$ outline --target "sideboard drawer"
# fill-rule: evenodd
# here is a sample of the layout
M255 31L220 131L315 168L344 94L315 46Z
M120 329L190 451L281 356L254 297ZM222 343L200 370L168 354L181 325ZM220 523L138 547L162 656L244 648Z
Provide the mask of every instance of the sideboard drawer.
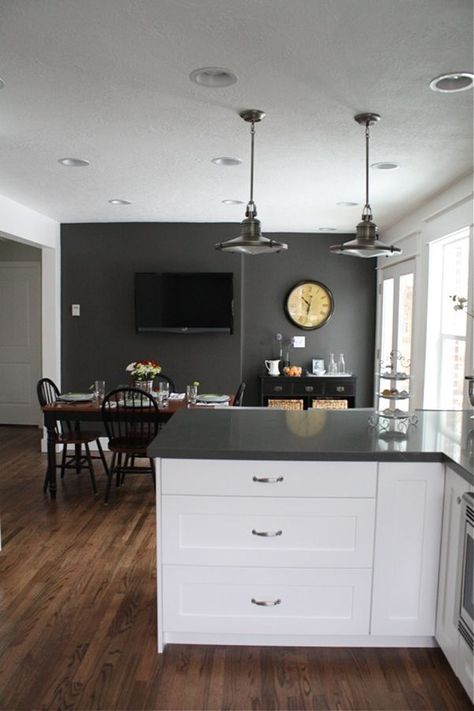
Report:
M324 390L324 384L316 379L308 380L310 379L301 380L295 379L294 388L294 394L301 395L319 395L323 394Z
M274 380L268 381L264 384L263 394L267 396L280 395L293 395L293 382L288 379L279 379L276 376Z
M182 632L277 634L349 634L369 634L371 571L356 569L347 570L282 568L276 569L163 566L163 633Z
M377 462L305 461L298 462L289 461L194 459L166 459L161 461L161 494L186 494L207 496L296 497L307 497L368 498L375 497L377 468Z
M329 395L337 395L342 396L347 395L351 395L355 394L355 386L353 380L345 379L339 379L329 380L329 379L325 381L324 394Z
M161 515L163 528L162 555L164 564L214 565L235 566L363 568L372 566L375 518L375 499L302 499L183 496L164 496Z

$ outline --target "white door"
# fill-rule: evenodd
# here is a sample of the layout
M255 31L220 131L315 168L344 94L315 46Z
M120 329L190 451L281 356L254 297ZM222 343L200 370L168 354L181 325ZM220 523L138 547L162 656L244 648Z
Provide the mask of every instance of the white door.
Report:
M39 264L28 262L1 262L0 267L0 424L16 424L27 425L40 424L41 420L36 391L36 384L41 375L41 273Z
M393 364L395 371L410 373L412 349L415 260L411 259L383 269L381 289L381 322L378 352L379 359L382 363L382 370L390 367L390 353L396 353L397 360ZM408 401L399 400L396 405L399 408L408 410Z

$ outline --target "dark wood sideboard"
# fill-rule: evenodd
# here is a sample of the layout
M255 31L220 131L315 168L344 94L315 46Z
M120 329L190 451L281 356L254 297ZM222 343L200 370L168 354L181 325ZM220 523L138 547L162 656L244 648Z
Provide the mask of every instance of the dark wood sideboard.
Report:
M350 408L354 408L356 403L356 376L347 377L327 376L316 377L304 376L299 377L279 376L260 376L260 406L278 405L275 400L293 401L301 409L309 409L313 407L336 406L342 401L339 405Z

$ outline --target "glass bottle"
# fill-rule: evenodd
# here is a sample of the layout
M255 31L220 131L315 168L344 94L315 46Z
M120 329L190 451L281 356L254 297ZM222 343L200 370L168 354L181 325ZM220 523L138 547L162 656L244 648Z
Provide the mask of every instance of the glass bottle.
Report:
M335 360L334 355L333 353L330 353L329 357L328 370L328 374L331 375L335 375L337 372L337 368Z
M344 374L346 373L346 369L344 355L343 353L340 353L338 358L337 365L337 373L340 374Z

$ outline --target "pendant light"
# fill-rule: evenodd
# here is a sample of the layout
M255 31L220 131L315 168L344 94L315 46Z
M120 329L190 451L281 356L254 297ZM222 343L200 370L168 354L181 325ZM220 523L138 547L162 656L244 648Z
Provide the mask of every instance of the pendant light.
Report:
M376 225L372 220L372 212L369 201L369 127L380 120L380 115L373 113L364 113L354 116L355 121L361 125L365 125L366 151L366 197L361 220L356 229L356 238L348 242L330 247L331 252L344 255L367 258L371 257L390 256L401 253L401 249L397 247L385 244L378 239L378 230Z
M251 159L250 182L250 197L246 208L245 219L241 222L240 235L236 237L215 245L215 249L227 252L235 252L253 255L284 251L288 249L288 245L268 238L261 234L261 227L260 220L256 219L257 209L253 199L254 167L254 149L255 123L260 122L266 116L262 110L250 109L239 113L240 117L245 121L251 123Z

